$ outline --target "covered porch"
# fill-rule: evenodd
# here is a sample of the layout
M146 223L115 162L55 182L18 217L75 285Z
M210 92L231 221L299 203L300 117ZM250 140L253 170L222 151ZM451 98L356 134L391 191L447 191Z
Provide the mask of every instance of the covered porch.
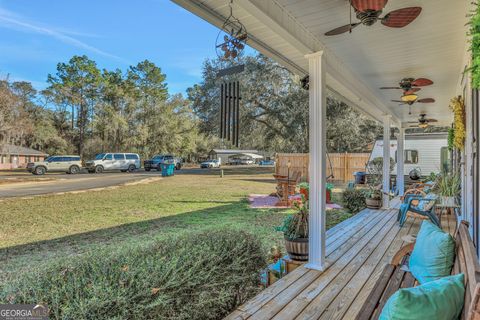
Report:
M353 217L337 225L326 232L326 255L325 272L309 269L304 266L299 267L263 291L257 296L238 308L225 319L233 320L248 319L286 319L353 319L357 316L376 282L379 278L386 264L390 262L395 253L404 245L412 240L411 236L417 234L421 221L417 219L408 219L403 227L398 226L396 205L400 202L395 200L392 209L377 210L365 209ZM454 234L456 226L456 218L452 215L442 216L442 229Z
M456 152L456 170L463 179L459 215L445 217L442 221L443 228L453 233L459 219L470 222L469 230L478 254L480 228L479 207L479 194L480 186L477 150L479 146L479 92L472 88L468 68L471 62L468 47L468 14L474 6L468 1L429 0L381 1L353 1L357 3L386 4L382 14L407 7L422 7L420 15L403 28L389 28L379 22L370 26L360 25L350 32L329 37L325 33L348 23L352 1L280 0L233 0L232 7L236 16L247 28L249 45L280 63L302 78L308 75L309 93L309 174L310 188L309 261L234 312L229 319L321 319L350 319L355 318L385 265L405 241L407 235L416 235L420 222L411 220L401 229L396 221L398 203L383 196L383 209L379 211L366 210L326 232L325 190L327 173L326 162L326 96L330 95L350 105L383 124L383 194L391 194L390 179L391 137L395 127L397 144L396 169L397 174L396 191L401 196L405 190L404 153L405 131L414 123L425 125L421 118L434 119L428 125L449 127L454 119L449 106L451 98L461 96L465 102L465 148ZM230 1L218 0L172 0L183 7L220 28L228 15ZM399 105L398 100L403 99L402 91L384 90L380 87L391 87L408 78L430 78L433 83L416 92L414 102Z

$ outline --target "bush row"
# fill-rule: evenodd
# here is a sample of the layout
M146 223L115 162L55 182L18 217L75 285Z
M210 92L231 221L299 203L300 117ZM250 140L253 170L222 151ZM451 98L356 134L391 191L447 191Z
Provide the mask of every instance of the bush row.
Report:
M173 239L152 241L147 244L132 246L124 246L113 251L101 250L70 259L65 259L52 263L48 267L22 274L19 278L2 286L0 294L0 302L5 303L46 303L50 309L52 319L221 319L239 305L259 291L259 273L266 265L265 256L259 239L248 233L240 231L212 229L208 231L199 232L178 236Z

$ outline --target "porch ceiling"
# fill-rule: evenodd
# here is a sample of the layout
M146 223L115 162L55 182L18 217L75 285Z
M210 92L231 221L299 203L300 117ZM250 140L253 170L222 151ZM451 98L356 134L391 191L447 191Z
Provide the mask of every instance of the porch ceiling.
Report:
M392 114L395 123L415 120L420 113L426 113L430 117L440 120L440 124L448 124L451 120L451 114L448 109L449 100L456 94L460 93L462 74L467 62L466 17L471 5L469 0L454 1L448 0L416 0L388 1L384 12L411 6L421 6L423 10L419 17L407 27L400 29L388 28L378 22L371 27L359 26L350 34L328 37L323 34L332 29L349 23L349 0L235 0L234 5L234 13L246 27L250 37L249 44L256 49L280 62L298 74L305 74L308 69L308 62L303 55L320 50L325 50L327 54L327 85L348 102L358 107L366 113L377 119L387 113ZM379 90L380 86L396 86L403 77L426 77L434 81L434 85L422 88L419 94L419 98L430 97L435 98L436 104L417 104L412 107L412 115L409 115L409 108L389 101L400 98L401 90ZM173 1L217 26L221 26L223 17L228 15L228 0L174 0Z

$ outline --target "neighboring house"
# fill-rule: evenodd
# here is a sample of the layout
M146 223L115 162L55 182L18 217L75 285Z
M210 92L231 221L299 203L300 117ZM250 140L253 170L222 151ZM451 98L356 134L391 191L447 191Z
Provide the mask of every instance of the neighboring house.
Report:
M0 146L0 169L5 169L24 168L28 162L42 161L49 155L40 151L33 149L25 147L12 145L7 144L7 145Z
M420 169L422 175L428 175L432 172L438 173L446 169L450 166L450 153L448 150L447 133L418 133L414 134L405 134L404 159L404 171L407 176L412 169ZM378 157L383 157L383 138L378 138L370 156L370 161ZM396 163L397 155L397 140L391 137L390 144L390 156ZM392 174L396 174L396 167L395 165Z
M229 158L236 155L241 154L258 154L258 150L245 150L225 149L212 149L209 153L209 159L220 159L221 163L221 164L225 164L229 163Z

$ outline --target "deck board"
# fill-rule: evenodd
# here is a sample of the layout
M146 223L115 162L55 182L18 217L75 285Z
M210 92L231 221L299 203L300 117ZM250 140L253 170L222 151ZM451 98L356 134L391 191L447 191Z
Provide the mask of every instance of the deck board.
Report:
M307 269L301 266L283 278L237 309L225 319L274 319L278 320L287 319L352 319L357 315L385 266L399 249L405 244L406 235L417 235L421 221L409 218L402 229L396 221L397 209L379 210L365 209L352 218L341 223L327 231L326 250L327 258L326 268L323 272ZM455 230L456 224L454 216L442 216L442 228L452 234ZM391 204L398 207L398 200Z

